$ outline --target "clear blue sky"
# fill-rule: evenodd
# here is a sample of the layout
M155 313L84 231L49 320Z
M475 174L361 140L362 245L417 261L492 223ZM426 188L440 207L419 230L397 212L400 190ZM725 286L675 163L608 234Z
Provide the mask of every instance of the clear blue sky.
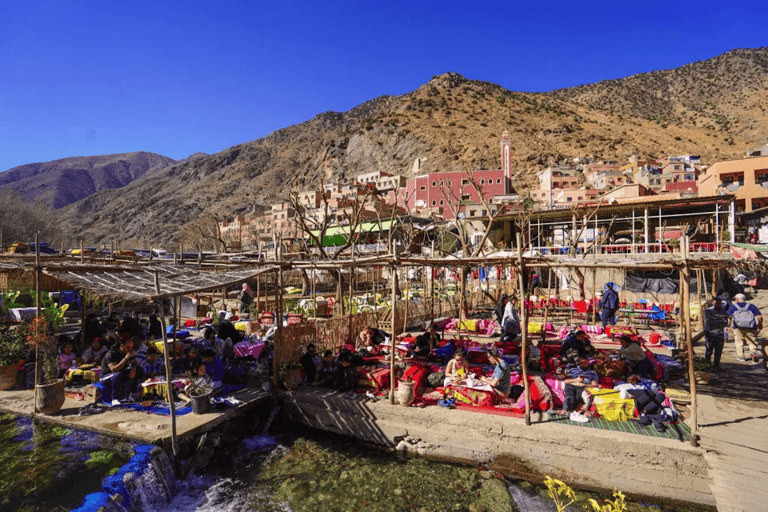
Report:
M423 1L396 2L336 1L194 1L90 0L70 1L0 0L0 171L24 164L67 157L145 150L180 159L198 151L211 153L264 136L277 129L301 122L327 110L344 111L382 94L396 95L414 90L436 74L451 71L520 91L543 91L672 67L716 56L734 48L768 46L767 7L764 1L684 1L609 2Z

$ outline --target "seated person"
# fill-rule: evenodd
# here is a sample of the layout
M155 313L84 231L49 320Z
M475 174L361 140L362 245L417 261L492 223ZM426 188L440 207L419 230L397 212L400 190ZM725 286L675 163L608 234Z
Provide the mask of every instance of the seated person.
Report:
M149 317L149 323L147 335L149 339L162 339L162 325L156 314L150 314Z
M469 365L464 356L463 351L457 351L447 365L445 371L445 375L444 386L454 383L459 383L465 379L469 374Z
M307 349L300 359L300 363L302 366L308 384L314 383L317 379L317 373L320 368L322 368L322 364L319 357L317 356L317 352L315 344L311 343L307 346Z
M213 389L215 385L210 376L206 372L206 365L202 361L193 372L190 378L191 382L181 390L177 394L177 398L189 404L191 400L189 396L195 388L204 388Z
M77 357L74 351L74 344L70 341L65 341L61 349L58 368L59 369L58 378L63 378L67 370L71 368L74 363L76 363Z
M222 384L224 369L222 361L215 356L215 352L211 349L207 349L202 351L201 355L206 369L206 373L211 379L215 388L219 388Z
M148 378L165 375L165 366L163 360L160 356L160 354L155 347L149 347L147 351L147 357L143 365L140 365L145 374Z
M356 349L364 348L369 350L372 352L378 352L378 348L381 343L385 341L388 336L385 332L369 325L360 332Z
M481 377L480 381L490 385L499 396L508 397L511 390L511 371L509 367L499 354L498 350L494 346L486 349L490 362L496 365L491 377Z
M640 376L651 377L654 375L654 370L653 365L640 345L638 341L632 339L626 335L617 336L622 348L617 352L622 359L626 360L630 367L630 372L639 374Z
M101 338L94 338L89 348L86 349L82 356L83 362L89 364L100 364L101 360L108 350L102 343Z
M203 338L202 345L206 348L214 348L217 340L219 339L214 329L210 327L206 327L203 333Z
M243 340L240 332L236 329L234 325L229 319L223 320L219 323L218 332L218 337L223 340L230 339L233 346Z
M136 358L138 366L142 367L145 362L147 358L148 349L147 345L143 342L141 338L136 337L132 337L131 340L133 341L134 351L136 354Z
M192 376L197 369L202 362L202 358L198 354L196 347L193 346L185 349L185 356L179 360L179 367L180 371L184 373Z
M144 331L140 324L138 319L135 315L125 312L123 320L121 325L118 331L121 334L125 333L129 333L130 337L135 338L142 339L144 336Z
M330 350L325 350L321 359L321 366L317 372L316 384L333 385L337 378L339 371L338 365L333 357L333 352Z
M138 385L143 379L143 373L136 361L136 355L133 349L133 341L130 339L122 339L119 343L106 353L102 360L101 369L102 381L106 377L112 378L112 396L116 399L122 399L138 391Z
M339 357L339 371L334 386L339 392L343 392L352 391L356 389L358 381L358 373L356 367L352 365L352 354L348 352L343 352Z
M594 352L594 348L591 344L587 335L584 331L579 329L579 330L570 332L563 343L560 348L559 355L562 361L574 363L587 355Z
M434 324L432 324L429 332L420 335L416 337L409 352L409 356L427 357L441 339Z

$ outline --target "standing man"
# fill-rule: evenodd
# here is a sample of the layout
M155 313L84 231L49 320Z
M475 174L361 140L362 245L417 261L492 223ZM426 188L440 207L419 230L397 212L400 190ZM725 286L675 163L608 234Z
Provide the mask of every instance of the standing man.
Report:
M603 329L605 329L608 324L612 325L616 325L616 312L619 308L619 300L617 292L614 289L614 283L609 282L606 283L602 298L599 303L601 310L600 318L601 317Z
M742 362L746 362L744 349L745 345L749 345L750 351L749 359L754 363L758 363L758 359L756 353L757 348L756 339L758 333L762 328L763 319L760 311L755 305L747 302L744 294L740 293L734 296L734 301L727 313L731 318L735 331L735 339L737 359Z
M728 312L723 306L721 298L715 297L713 300L713 306L704 311L705 325L705 338L706 342L705 357L708 361L712 361L712 357L714 353L714 371L719 372L723 371L720 366L720 362L725 340L727 337L727 329L730 320Z

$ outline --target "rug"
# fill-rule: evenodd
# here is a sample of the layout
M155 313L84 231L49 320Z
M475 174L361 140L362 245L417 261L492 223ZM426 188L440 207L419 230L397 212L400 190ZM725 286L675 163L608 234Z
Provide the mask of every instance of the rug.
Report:
M667 431L663 433L657 432L653 425L645 426L640 425L637 421L612 421L596 418L590 418L590 421L586 423L574 422L564 415L554 415L550 417L549 421L581 427L597 428L599 429L624 432L643 435L660 438L679 440L678 434L674 426L667 424ZM677 427L683 435L683 441L690 441L691 430L689 426L682 422L678 422Z

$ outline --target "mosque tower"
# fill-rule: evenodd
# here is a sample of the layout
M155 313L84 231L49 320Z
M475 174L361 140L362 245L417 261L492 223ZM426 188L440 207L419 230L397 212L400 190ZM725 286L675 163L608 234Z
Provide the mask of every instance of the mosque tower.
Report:
M509 132L505 129L502 134L501 139L501 160L504 177L504 194L510 194L511 172L511 149Z

